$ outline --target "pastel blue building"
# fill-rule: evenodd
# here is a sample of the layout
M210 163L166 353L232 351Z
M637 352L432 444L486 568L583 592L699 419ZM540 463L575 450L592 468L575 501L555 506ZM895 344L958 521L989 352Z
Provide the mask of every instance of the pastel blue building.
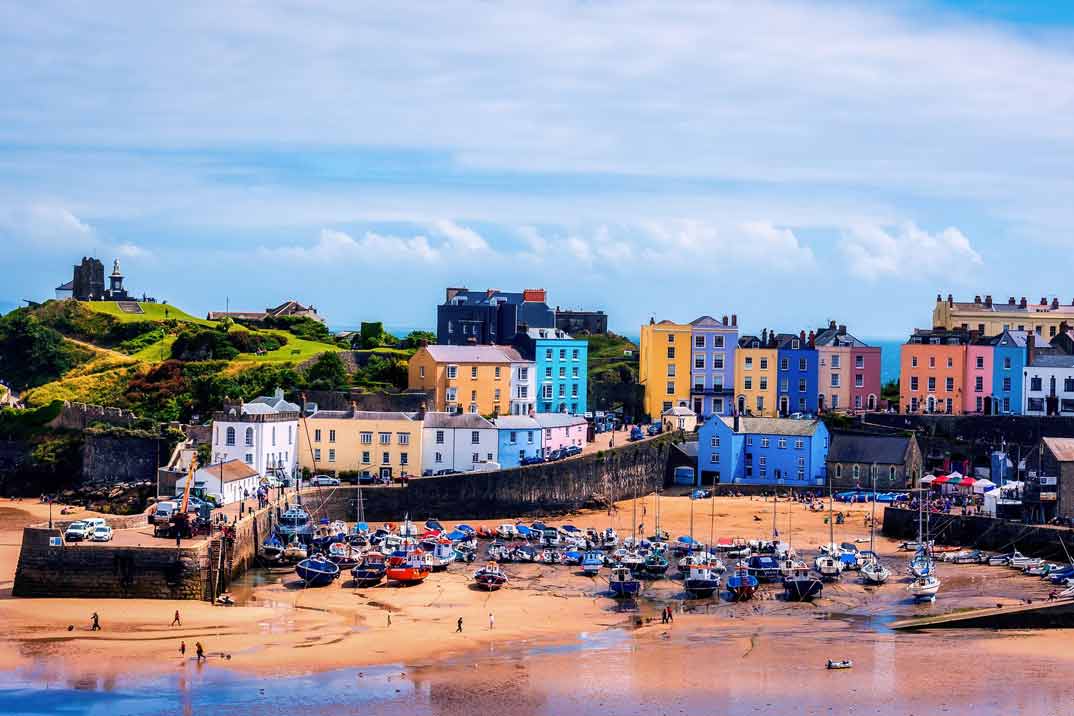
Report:
M540 456L542 451L541 427L533 418L526 416L502 416L491 421L498 431L498 453L500 465L505 468L518 467L523 459Z
M826 461L829 448L829 433L822 421L801 419L737 417L715 417L706 421L699 431L698 446L698 479L699 483L814 487L826 484Z
M568 334L555 328L530 328L517 334L512 342L514 346L525 359L535 361L536 412L580 414L587 411L587 389L588 341L573 338Z
M803 330L799 335L785 334L777 334L777 405L780 415L785 417L793 413L816 414L818 405L818 353L813 343L813 333L808 338Z
M993 339L992 403L991 408L992 414L1021 414L1023 397L1023 373L1026 363L1028 332L1013 330L1005 330Z
M725 315L721 321L706 315L691 322L691 401L694 413L699 417L707 417L713 415L731 415L734 407L734 351L737 345L739 334L736 315L729 318Z

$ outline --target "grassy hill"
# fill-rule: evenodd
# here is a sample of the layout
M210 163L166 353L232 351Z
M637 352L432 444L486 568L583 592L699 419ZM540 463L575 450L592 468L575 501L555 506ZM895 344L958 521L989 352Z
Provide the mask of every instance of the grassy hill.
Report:
M101 301L97 302L86 302L81 305L96 313L107 315L121 322L130 322L145 321L160 322L170 320L193 323L209 326L216 325L211 321L195 317L174 306L160 303L138 303L143 313L129 313L121 310L116 302Z
M643 392L637 384L638 372L638 346L628 339L613 333L605 335L578 336L588 342L589 406L591 410L622 410L626 416L641 416Z

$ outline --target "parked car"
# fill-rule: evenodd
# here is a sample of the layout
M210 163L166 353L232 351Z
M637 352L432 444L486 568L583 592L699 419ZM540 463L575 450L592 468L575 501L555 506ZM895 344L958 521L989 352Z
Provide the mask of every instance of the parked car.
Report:
M93 531L90 536L90 539L95 542L104 542L111 541L113 535L113 531L111 527L106 524L104 525L98 525Z
M529 465L540 464L545 462L545 458L536 455L534 456L528 456L521 459L520 465L524 466Z
M451 475L458 474L458 470L448 469L436 470L435 475L438 476Z
M654 422L649 425L647 429L647 434L650 436L660 435L663 431L663 424L659 422Z
M87 529L85 524L79 520L68 525L64 533L64 540L70 542L81 541L87 538Z
M582 454L583 450L580 446L573 445L565 448L565 455L568 457L574 456Z
M561 459L566 456L563 448L559 448L551 451L548 455L547 458L548 461L557 461Z
M636 441L644 439L645 435L640 426L635 426L631 428L629 439L631 441Z
M341 484L340 479L326 475L316 475L311 478L309 485L314 486L338 486Z
M107 521L103 518L86 518L82 520L85 527L86 536L87 538L94 532L97 527L107 525Z

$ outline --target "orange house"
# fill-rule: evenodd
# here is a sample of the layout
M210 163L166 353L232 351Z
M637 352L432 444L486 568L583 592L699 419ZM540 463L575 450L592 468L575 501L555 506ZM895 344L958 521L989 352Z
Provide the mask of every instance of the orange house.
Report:
M963 413L965 390L966 351L970 338L969 334L957 331L917 329L902 347L900 355L900 410L905 413L935 413L959 415Z
M434 404L427 408L439 412L464 412L483 415L509 415L512 392L512 363L523 362L516 350L506 346L476 345L469 346L431 345L420 348L411 358L408 365L408 388L416 390L432 391Z

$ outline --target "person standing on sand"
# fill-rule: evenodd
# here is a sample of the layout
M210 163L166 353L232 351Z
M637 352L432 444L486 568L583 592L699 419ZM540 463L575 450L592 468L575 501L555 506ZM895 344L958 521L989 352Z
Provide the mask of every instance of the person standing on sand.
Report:
M490 611L489 616L489 628L490 630L494 629L494 617L492 613Z
M170 626L177 626L175 625L181 626L180 613L178 609L177 609L174 614L173 620Z
M204 659L207 660L207 657L205 655L203 645L198 641L195 643L196 659L199 662Z
M387 626L390 627L392 622L391 618L391 614L390 611L387 615Z
M94 612L91 617L91 631L100 631L101 627L99 623L99 618L98 613Z
M457 621L457 628L456 633L461 633L463 629L463 618L459 617Z
M185 657L186 647L185 641L181 641L179 649L179 652L181 657Z

